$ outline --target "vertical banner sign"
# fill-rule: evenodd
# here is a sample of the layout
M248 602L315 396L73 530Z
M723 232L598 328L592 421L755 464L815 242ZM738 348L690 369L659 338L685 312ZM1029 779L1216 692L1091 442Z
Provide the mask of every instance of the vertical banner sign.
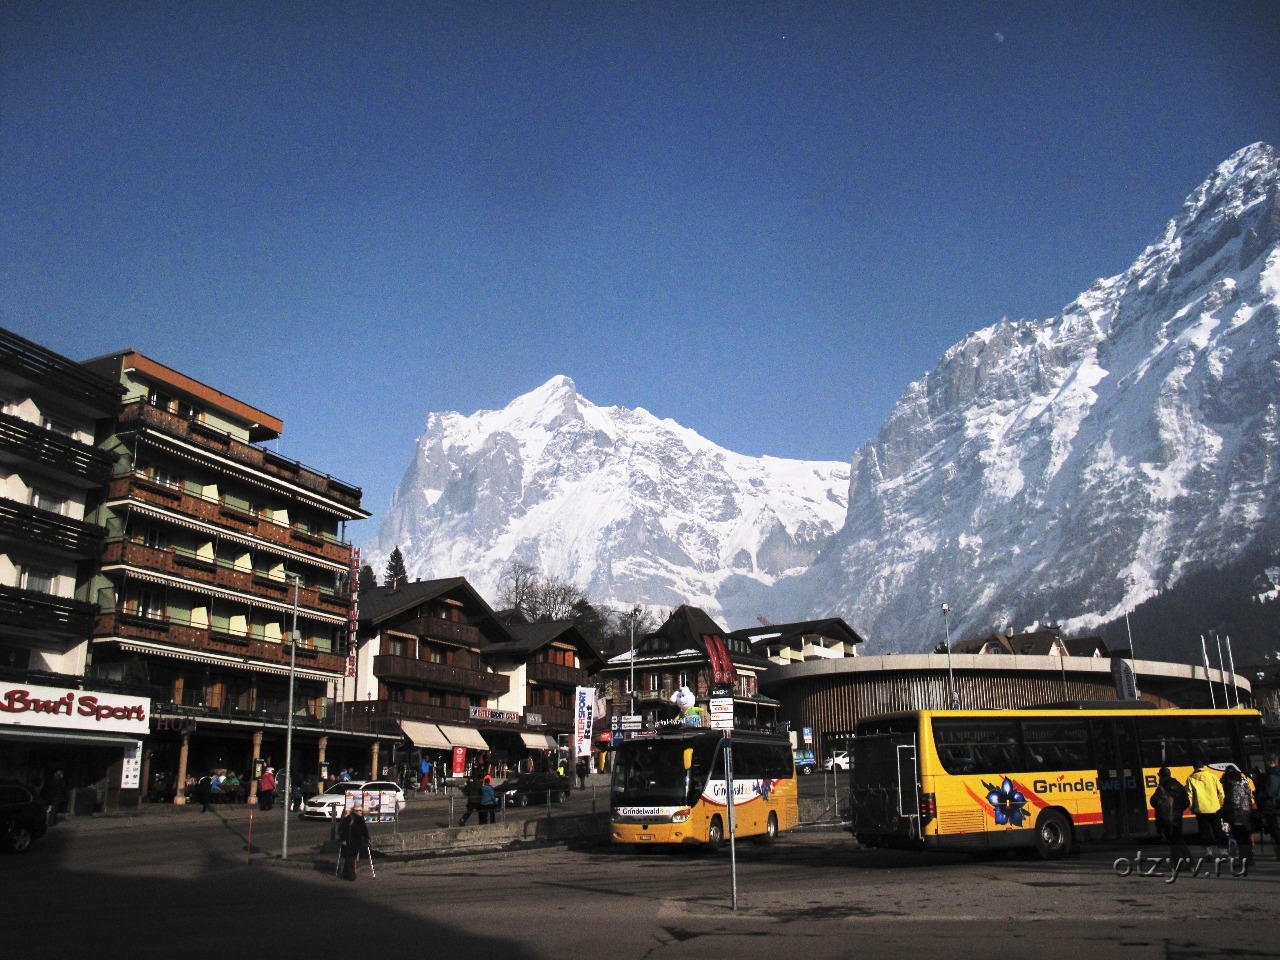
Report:
M575 725L574 736L575 749L574 756L580 758L585 757L589 758L591 753L591 735L594 717L595 697L595 690L591 687L576 687Z
M465 776L466 772L466 748L462 746L454 746L452 749L452 776L459 777Z
M350 601L348 631L348 651L346 667L346 676L354 679L356 672L356 642L359 612L358 603L358 591L361 553L359 548L353 548L351 556L351 566L349 574L349 583Z

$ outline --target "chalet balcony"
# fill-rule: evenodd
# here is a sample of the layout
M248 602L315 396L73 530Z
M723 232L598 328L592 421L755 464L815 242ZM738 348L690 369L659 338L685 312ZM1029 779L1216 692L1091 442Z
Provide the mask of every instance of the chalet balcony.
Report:
M115 500L130 499L177 513L238 534L253 536L273 544L304 552L346 565L350 564L351 550L350 544L327 538L314 538L306 540L294 536L290 527L227 504L225 500L214 500L188 494L181 486L161 483L137 472L113 479L108 488L108 499Z
M11 500L0 498L0 539L12 540L31 545L38 545L64 555L82 559L96 559L107 531L100 526L69 518Z
M342 728L356 732L394 733L399 731L398 723L401 719L421 722L442 723L465 726L470 724L469 709L387 700L360 701L341 703L338 706Z
M420 617L403 624L398 630L419 636L473 648L481 647L482 636L478 628L469 624L433 617Z
M0 586L0 625L19 628L44 634L51 634L78 641L89 637L97 610L95 604L7 586Z
M162 614L115 611L100 614L94 623L93 636L99 639L107 638L145 641L188 650L204 651L236 657L245 662L245 669L253 670L253 660L281 667L288 667L290 660L290 645L265 639L253 633L190 625ZM299 644L295 658L297 665L341 675L345 672L346 658L342 654L324 651Z
M101 486L110 478L114 463L113 458L93 447L44 428L40 425L11 415L0 413L0 461L11 464L34 463L77 481L76 485L84 487Z
M293 598L293 584L282 577L277 579L262 572L229 566L212 558L172 547L158 548L126 540L114 540L107 544L101 553L104 569L119 565L144 571L160 572L201 584L212 585L245 594L248 599L259 597L282 603L291 603ZM346 615L348 607L345 601L328 592L303 586L297 593L300 610L317 610L332 614Z
M212 695L200 690L184 690L176 698L171 690L153 692L153 715L176 715L197 719L206 717L252 724L272 724L287 725L289 713L287 700L270 700L254 696L231 697ZM329 698L314 699L294 697L294 726L332 728L337 727L339 714L336 701Z
M429 687L495 696L507 693L510 688L510 678L504 675L450 665L392 655L378 655L373 660L373 674L380 679Z
M529 680L538 683L566 687L587 686L588 677L587 672L579 668L544 662L531 662L526 665L526 674Z
M115 411L124 392L119 384L91 372L80 365L48 349L6 330L0 330L0 366L18 373L30 380L43 385L76 402L86 404L105 415Z
M214 428L196 418L187 418L165 411L139 400L124 405L118 421L120 432L151 430L180 439L282 480L305 488L330 499L350 510L363 512L360 506L362 492L360 488L342 482L271 452L244 442Z
M544 725L555 730L564 731L570 731L574 728L575 714L572 708L559 707L544 705L527 705L525 709L525 714L535 714L541 717Z

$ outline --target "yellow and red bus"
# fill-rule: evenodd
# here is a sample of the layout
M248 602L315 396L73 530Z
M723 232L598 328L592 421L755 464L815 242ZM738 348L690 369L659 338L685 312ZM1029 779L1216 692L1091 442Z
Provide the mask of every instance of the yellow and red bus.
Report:
M1259 712L1245 709L1199 710L1143 708L1101 701L1016 710L921 710L863 719L856 727L851 778L852 831L863 845L975 851L1033 847L1044 860L1066 856L1077 840L1149 837L1154 814L1149 802L1162 765L1183 783L1199 762L1221 770L1233 764L1247 775L1265 755Z
M797 782L789 737L759 732L686 729L670 733L647 732L615 746L611 789L611 833L613 842L638 845L699 844L718 849L731 834L734 838L751 837L767 843L799 821ZM732 821L728 803L730 766L733 795Z

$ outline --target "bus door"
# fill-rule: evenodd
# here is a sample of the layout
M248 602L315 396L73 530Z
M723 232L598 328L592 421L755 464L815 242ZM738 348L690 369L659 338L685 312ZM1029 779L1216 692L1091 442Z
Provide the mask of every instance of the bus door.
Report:
M916 825L918 814L918 781L916 763L916 740L913 732L895 732L856 737L853 746L852 806L853 830L856 834L883 836L894 835L912 837L920 835Z
M1133 718L1107 718L1090 720L1097 773L1097 785L1101 803L1104 838L1111 839L1147 833L1148 828L1147 804L1143 771L1140 758L1138 735Z

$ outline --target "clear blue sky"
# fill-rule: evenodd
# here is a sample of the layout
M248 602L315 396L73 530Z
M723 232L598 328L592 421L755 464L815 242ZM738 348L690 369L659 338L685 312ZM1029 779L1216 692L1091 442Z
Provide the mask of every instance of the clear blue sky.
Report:
M903 390L966 333L1000 320L1052 316L1095 278L1121 272L1217 163L1252 141L1280 142L1280 2L1050 3L683 2L69 3L10 0L0 5L0 324L78 360L131 346L284 419L281 452L362 487L375 519L352 531L358 543L374 532L430 411L493 409L560 373L597 405L642 406L743 454L843 460L872 435Z

